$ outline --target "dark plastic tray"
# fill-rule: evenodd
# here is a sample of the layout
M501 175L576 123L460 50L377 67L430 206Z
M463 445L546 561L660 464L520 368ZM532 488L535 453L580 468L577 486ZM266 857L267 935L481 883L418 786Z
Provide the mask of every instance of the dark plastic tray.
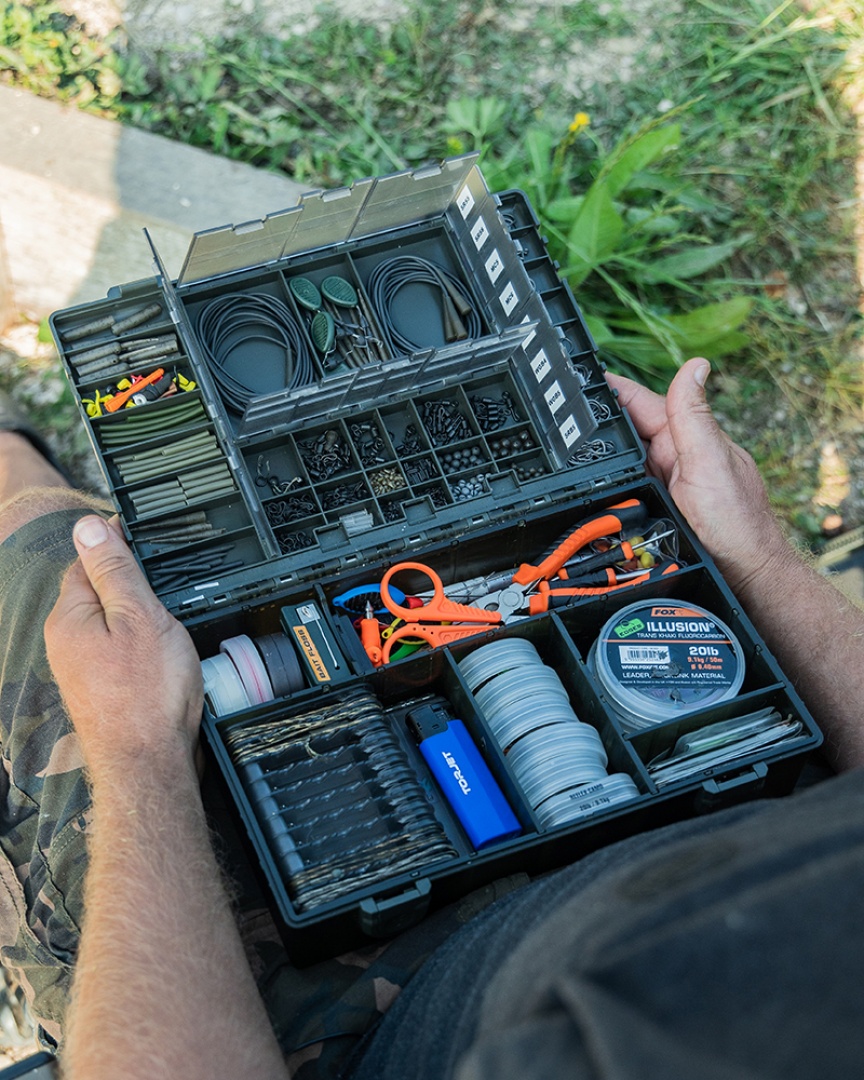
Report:
M134 551L160 598L188 627L202 659L214 656L225 638L280 633L286 610L316 604L325 646L339 652L347 680L323 686L308 676L288 695L225 717L205 712L204 731L295 958L308 960L402 928L432 909L509 872L541 873L619 837L730 801L788 790L822 735L663 487L645 478L643 446L607 384L578 304L548 255L532 208L521 191L491 195L469 156L432 169L363 181L344 191L311 194L290 210L244 225L196 235L180 277L117 286L104 301L55 313L51 324L84 421ZM353 620L331 603L343 591L377 581L396 562L418 560L433 567L446 585L535 562L581 519L625 498L641 498L652 517L673 523L681 569L660 580L599 596L375 668L362 648ZM296 843L335 820L346 834L366 827L377 845L392 826L390 802L365 800L353 811L346 789L333 789L334 815L304 810L305 834L282 825L284 793L232 757L231 741L248 726L264 723L269 731L358 688L376 695L397 754L437 823L434 861L398 868L381 856L353 886L312 901L298 899ZM461 673L458 663L481 643L514 637L530 641L556 672L578 717L598 732L612 771L631 777L636 795L626 803L592 806L587 816L565 826L544 827ZM623 726L588 663L592 645L610 614L641 597L700 604L728 624L742 645L747 676L735 699L633 732ZM405 715L417 700L443 702L464 725L520 823L521 833L475 852L405 726ZM240 411L223 397L198 328L208 305L252 293L281 306L312 361L310 384L290 390L284 359L255 320L228 363L256 392ZM769 706L801 723L798 737L658 789L648 765L685 733ZM106 381L82 365L81 354L116 344L126 355L149 337L178 342L169 359L135 361L135 373L147 377L158 364L190 381L173 397L95 418L89 414ZM359 298L365 327L382 345L374 358L316 352L314 327L296 282L302 277L321 290L333 274L349 283ZM466 339L448 340L445 285L401 285L386 311L374 281L379 268L406 257L429 259L456 282L477 330ZM369 763L348 741L327 743L362 793ZM109 317L118 321L158 304L148 323L115 333L110 325L79 337L80 328ZM388 324L416 343L406 351L387 336ZM296 748L282 751L281 768L290 770ZM178 527L176 514L196 516Z

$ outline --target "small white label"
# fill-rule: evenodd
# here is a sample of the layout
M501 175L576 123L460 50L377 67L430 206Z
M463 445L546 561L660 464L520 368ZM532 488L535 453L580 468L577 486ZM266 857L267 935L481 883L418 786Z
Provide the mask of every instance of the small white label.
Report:
M518 303L518 294L510 281L500 295L499 299L505 314L509 315Z
M652 666L656 664L668 665L671 661L669 646L648 646L624 645L619 647L620 658L622 666L633 665L647 665Z
M528 349L536 336L536 329L532 329L525 339L522 346L527 355ZM523 325L532 321L529 315L526 314L521 321Z
M471 236L475 246L476 250L480 250L488 238L489 235L485 220L480 216L471 231Z
M545 351L542 348L536 355L531 362L531 367L537 381L539 384L551 372L551 364Z
M566 421L560 425L559 430L566 447L568 448L580 437L580 429L574 417L571 414Z
M297 614L303 624L320 621L320 615L315 605L301 605L297 607Z
M475 205L475 199L468 186L466 186L457 197L457 205L464 221Z
M491 283L494 284L500 276L503 270L503 263L496 247L485 263L485 268L488 276Z
M551 413L555 413L564 403L565 395L556 379L545 392L545 398Z

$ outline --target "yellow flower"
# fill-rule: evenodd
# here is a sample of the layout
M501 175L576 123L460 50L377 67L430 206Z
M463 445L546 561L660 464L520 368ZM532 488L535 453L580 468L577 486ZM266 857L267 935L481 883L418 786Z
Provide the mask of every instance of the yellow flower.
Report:
M575 134L579 132L590 124L590 118L588 114L582 111L580 111L575 113L574 117L568 129L571 134Z

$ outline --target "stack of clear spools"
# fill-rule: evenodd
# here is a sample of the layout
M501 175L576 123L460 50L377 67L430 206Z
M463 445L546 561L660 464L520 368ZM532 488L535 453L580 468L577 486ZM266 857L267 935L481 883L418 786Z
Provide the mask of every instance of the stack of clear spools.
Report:
M459 663L460 670L486 719L541 827L547 828L565 824L609 806L635 798L640 793L631 777L623 773L607 774L608 757L596 728L579 721L557 672L544 664L530 640L514 638L496 641L477 649Z

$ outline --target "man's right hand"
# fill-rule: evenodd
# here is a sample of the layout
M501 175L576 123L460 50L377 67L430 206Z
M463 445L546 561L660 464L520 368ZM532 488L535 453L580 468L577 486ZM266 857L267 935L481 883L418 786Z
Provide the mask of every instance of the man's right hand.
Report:
M57 603L45 624L47 656L76 732L95 787L102 776L125 775L125 768L141 758L149 768L171 760L191 761L195 749L203 702L201 667L189 635L158 600L118 531L98 516L86 516L77 522L73 535L79 557L66 574Z
M705 399L704 386L710 367L707 360L695 357L684 364L673 380L665 398L622 376L607 373L607 380L629 412L639 435L646 442L648 472L660 479L735 591L745 591L751 580L767 572L778 575L783 564L795 558L769 505L767 492L752 457L720 429Z

